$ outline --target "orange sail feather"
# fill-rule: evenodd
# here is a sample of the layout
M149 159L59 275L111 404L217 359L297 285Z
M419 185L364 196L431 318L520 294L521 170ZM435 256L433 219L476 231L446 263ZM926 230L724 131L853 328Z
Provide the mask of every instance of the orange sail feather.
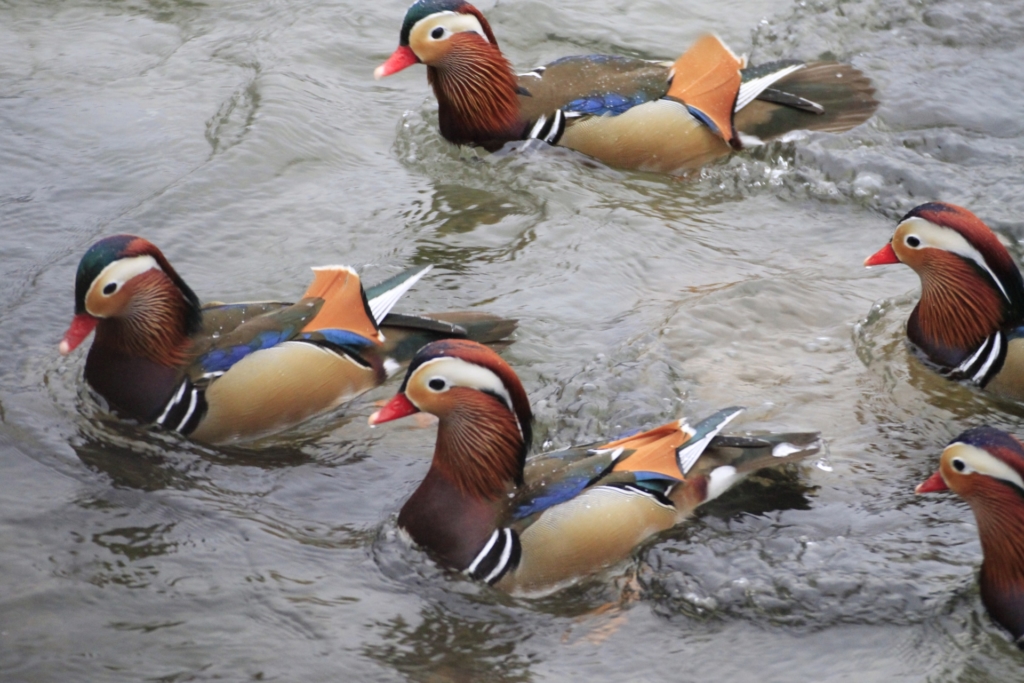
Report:
M607 449L622 448L635 451L615 464L612 471L647 472L655 472L681 481L685 478L679 468L676 456L676 450L690 439L693 433L676 421L645 432L612 442L602 448Z
M313 267L314 280L302 298L319 298L324 302L319 312L304 328L303 333L326 329L338 329L350 331L379 342L383 342L383 338L368 308L359 277L352 269L346 266Z
M723 139L735 148L739 144L733 122L734 109L742 80L741 70L744 65L743 60L738 57L716 36L709 34L702 37L674 63L672 81L667 96L681 101L690 107L698 110L714 123Z

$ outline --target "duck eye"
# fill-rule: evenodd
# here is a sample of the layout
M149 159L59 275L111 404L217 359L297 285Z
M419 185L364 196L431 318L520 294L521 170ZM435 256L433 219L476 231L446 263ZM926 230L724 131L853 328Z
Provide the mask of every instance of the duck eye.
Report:
M445 34L445 29L442 27L437 27L432 30L430 34L431 38L436 40L440 40Z
M906 237L905 242L909 247L916 248L921 245L921 240L917 236L911 235Z
M957 470L958 472L962 472L966 469L966 465L963 460L958 458L954 458L951 462L953 468Z
M445 390L447 388L447 384L445 380L441 378L432 378L428 383L428 387L432 390L438 392Z
M103 289L102 292L105 296L109 296L115 293L118 288L118 284L115 282L108 283Z

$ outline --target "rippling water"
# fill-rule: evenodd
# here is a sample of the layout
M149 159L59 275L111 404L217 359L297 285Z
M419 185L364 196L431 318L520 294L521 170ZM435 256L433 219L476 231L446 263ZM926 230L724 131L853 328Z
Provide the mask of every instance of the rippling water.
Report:
M1024 14L1017 3L717 0L638 0L482 3L506 52L522 68L581 51L673 58L700 33L712 29L756 62L787 56L850 60L874 79L883 105L870 123L843 135L804 135L714 164L687 181L608 169L552 149L489 156L450 147L436 133L436 109L420 67L377 84L370 73L395 47L406 2L115 0L0 0L0 655L4 681L369 680L456 681L1006 681L1020 678L1021 657L981 609L974 575L981 553L970 511L953 497L912 495L951 436L985 421L1024 434L1024 409L939 380L907 354L902 328L916 298L917 279L906 267L864 271L860 262L887 241L899 215L918 203L939 198L972 207L1021 254L1022 212ZM351 263L372 283L419 262L437 265L398 308L407 311L477 308L522 319L516 342L503 353L518 370L536 407L538 444L557 446L734 404L748 405L742 428L820 429L828 439L828 457L789 475L753 482L648 546L617 570L541 600L513 600L436 569L396 536L395 514L426 470L435 433L407 424L371 431L365 418L396 386L379 389L343 411L247 451L212 449L112 421L82 387L83 353L60 359L55 348L72 314L73 274L83 250L100 235L135 232L159 245L204 299L294 298L304 290L312 264Z

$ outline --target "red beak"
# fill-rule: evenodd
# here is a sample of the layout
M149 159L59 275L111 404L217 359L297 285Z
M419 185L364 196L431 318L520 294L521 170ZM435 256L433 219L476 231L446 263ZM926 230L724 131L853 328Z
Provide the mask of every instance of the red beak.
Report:
M417 63L420 61L413 51L407 46L399 46L388 59L374 70L374 77L378 80L382 78L393 74Z
M392 398L385 406L370 416L368 421L371 426L394 420L411 415L420 411L409 400L404 393L399 393Z
M95 328L98 323L98 319L88 314L79 314L74 317L59 346L60 355L67 355L77 347Z
M939 472L937 472L920 484L915 489L915 493L919 494L946 491L950 490L949 489Z
M890 243L889 243L864 261L864 266L869 267L873 266L900 263Z

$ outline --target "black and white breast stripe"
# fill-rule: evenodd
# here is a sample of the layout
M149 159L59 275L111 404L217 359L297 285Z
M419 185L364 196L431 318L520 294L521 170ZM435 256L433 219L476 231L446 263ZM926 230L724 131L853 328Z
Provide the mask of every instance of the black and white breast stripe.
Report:
M159 425L187 435L194 431L207 411L207 403L205 399L205 390L195 386L187 376L182 382L155 422Z
M556 110L552 115L541 115L531 129L527 136L527 139L539 139L553 145L557 144L565 130L566 118L564 112L560 110Z
M494 531L483 548L470 565L464 572L473 579L480 580L492 585L498 581L510 570L518 566L521 556L521 544L517 533L508 528L502 528Z
M668 487L663 493L652 489L643 488L635 484L629 483L613 483L611 484L604 484L599 487L607 490L630 495L638 495L646 497L660 506L675 510L675 506L668 496L674 487Z
M967 358L959 365L948 372L948 376L954 379L969 381L983 387L997 374L1002 367L1006 355L1007 345L1005 335L1001 332L997 332L986 339L974 353Z

